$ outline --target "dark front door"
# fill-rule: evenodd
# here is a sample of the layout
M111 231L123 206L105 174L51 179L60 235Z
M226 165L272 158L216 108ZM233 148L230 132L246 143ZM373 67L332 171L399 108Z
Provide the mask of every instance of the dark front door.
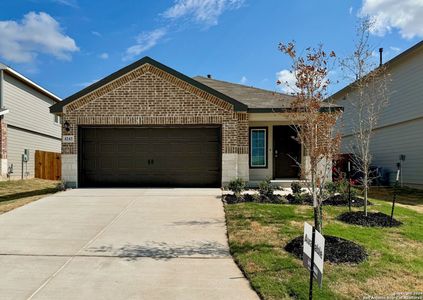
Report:
M297 163L301 163L301 146L294 138L296 134L295 130L289 126L274 126L273 129L274 174L275 178L300 178L300 169Z
M133 128L123 127L81 127L79 140L79 187L199 187L219 187L221 182L221 155L220 128L213 127L191 128L155 128L137 127Z

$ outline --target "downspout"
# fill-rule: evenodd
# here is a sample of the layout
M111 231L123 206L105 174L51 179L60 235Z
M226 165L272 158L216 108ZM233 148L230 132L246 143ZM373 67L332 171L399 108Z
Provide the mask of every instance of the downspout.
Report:
M4 95L3 90L3 79L4 81L3 75L4 77L3 72L4 72L2 68L1 67L0 65L0 108L1 110L4 106L3 95Z

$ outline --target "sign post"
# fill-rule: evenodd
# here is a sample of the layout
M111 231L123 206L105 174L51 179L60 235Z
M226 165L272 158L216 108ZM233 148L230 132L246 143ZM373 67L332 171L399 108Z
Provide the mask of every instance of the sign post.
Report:
M322 285L323 273L324 249L325 239L315 228L306 222L304 224L303 254L303 265L310 271L310 275L309 298L311 300L313 293L313 278L317 280L321 289Z
M394 185L393 197L392 206L390 222L390 227L392 227L394 211L396 199L398 184L399 186L400 170L400 162L399 164L398 162L397 167L396 181Z
M347 175L348 185L348 198L349 212L351 212L351 164L349 159L348 161Z

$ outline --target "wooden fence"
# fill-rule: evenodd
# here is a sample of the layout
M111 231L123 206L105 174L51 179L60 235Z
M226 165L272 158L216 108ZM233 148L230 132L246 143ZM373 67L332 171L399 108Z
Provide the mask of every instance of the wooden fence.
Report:
M36 150L35 153L35 178L45 179L52 180L61 180L61 154L59 153Z

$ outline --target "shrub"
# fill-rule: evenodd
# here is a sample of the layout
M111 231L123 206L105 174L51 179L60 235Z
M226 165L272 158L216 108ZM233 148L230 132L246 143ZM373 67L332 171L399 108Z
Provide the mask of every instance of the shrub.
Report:
M273 197L275 188L272 186L270 177L265 179L265 180L260 182L259 185L259 190L258 190L261 197L265 197L270 199Z
M236 197L239 198L241 197L241 192L245 190L246 183L245 182L245 181L240 178L236 178L236 179L230 181L228 185L228 189L233 192Z
M292 192L294 195L301 194L301 185L297 182L292 182L291 185Z
M57 191L65 191L66 189L66 185L65 181L61 180L63 181L61 181L58 183L57 183L56 187Z
M337 191L338 193L338 186L337 182L328 182L325 184L325 188L330 195L333 196Z

